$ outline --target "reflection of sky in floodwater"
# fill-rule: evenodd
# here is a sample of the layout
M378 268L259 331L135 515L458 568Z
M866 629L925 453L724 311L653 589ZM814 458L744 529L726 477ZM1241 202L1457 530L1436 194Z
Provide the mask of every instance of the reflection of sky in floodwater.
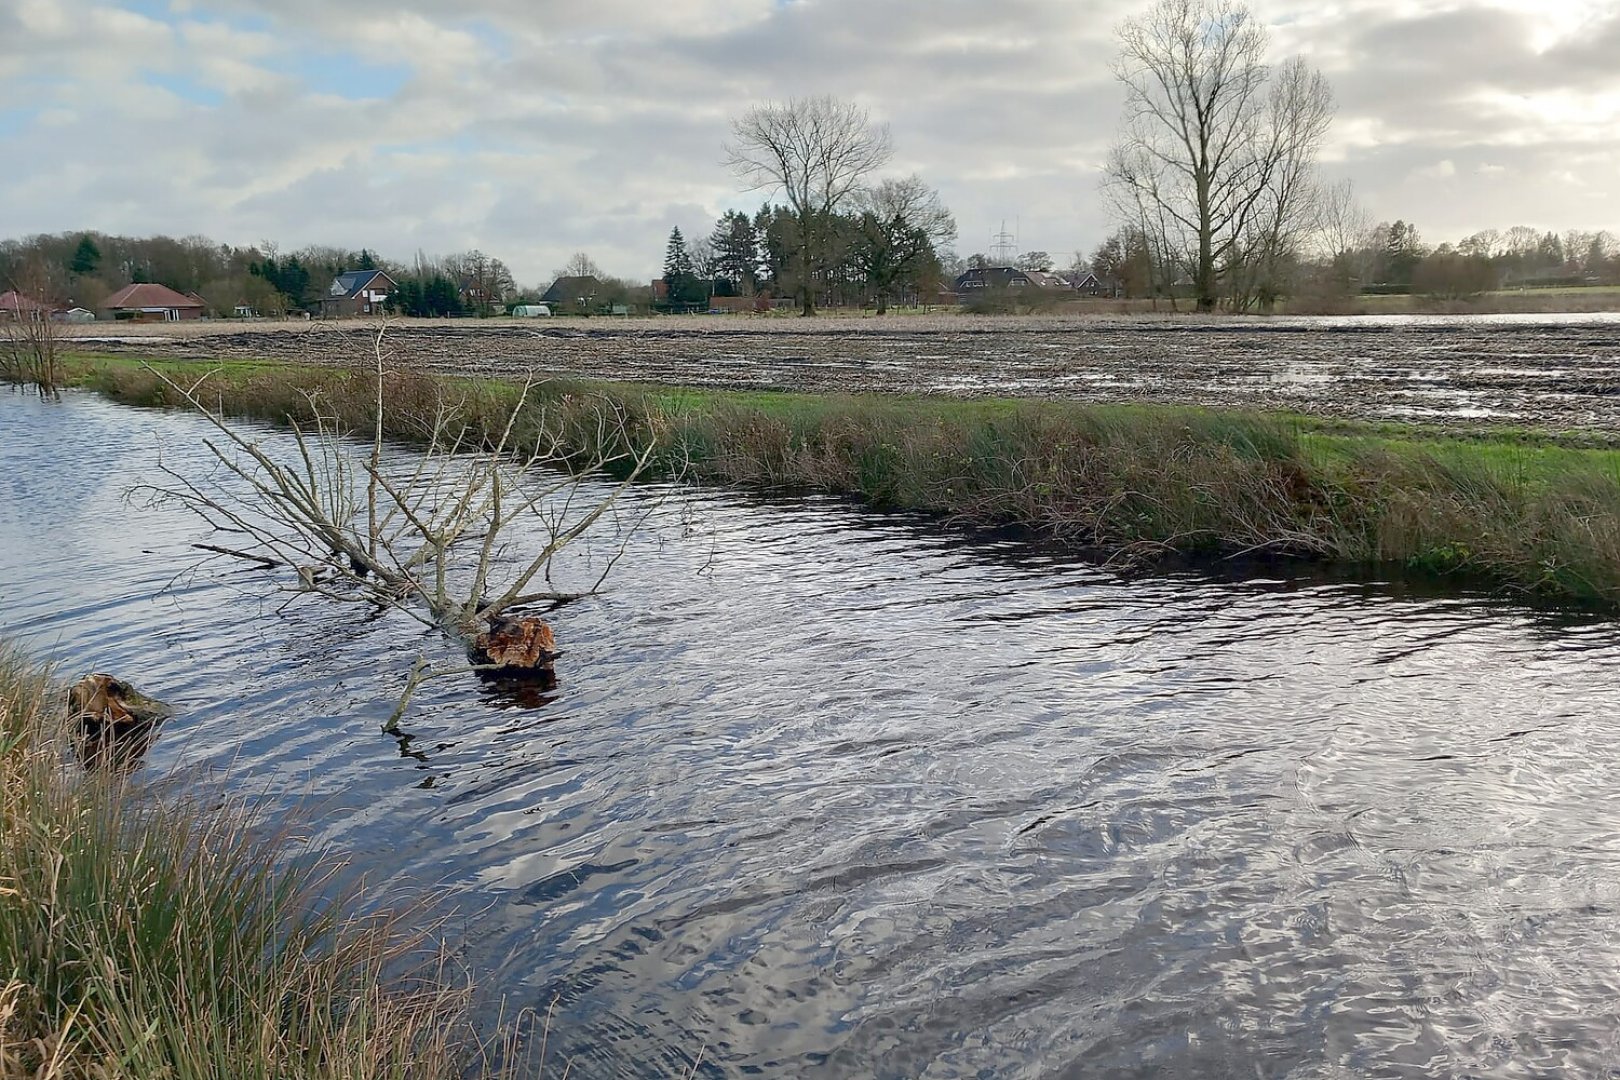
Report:
M52 407L15 396L0 402L0 629L76 668L112 669L180 708L154 749L153 770L215 767L273 807L302 800L316 839L349 853L356 873L460 906L448 930L491 994L542 1007L559 997L551 1053L577 1057L571 1076L684 1075L701 1049L707 1076L1587 1076L1620 1060L1620 756L1610 730L1620 662L1612 625L1471 595L1302 578L1226 582L1179 574L1124 580L1002 539L963 537L910 517L856 513L833 500L771 501L696 491L659 506L605 596L558 612L562 685L538 710L457 677L428 684L408 718L405 747L377 732L413 656L447 650L401 618L364 622L322 603L279 612L271 575L219 565L189 575L193 522L121 497L150 471L160 441L170 465L200 471L196 422L74 398ZM563 582L587 577L617 546L604 535L558 567Z

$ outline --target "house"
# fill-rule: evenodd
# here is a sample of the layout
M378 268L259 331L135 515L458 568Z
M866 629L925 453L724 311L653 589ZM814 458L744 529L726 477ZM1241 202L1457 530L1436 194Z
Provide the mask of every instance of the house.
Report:
M958 294L971 294L978 290L993 288L1008 288L1065 289L1069 286L1055 274L1042 271L1026 271L1011 267L984 267L970 269L956 279L952 291Z
M382 270L357 270L341 273L334 278L326 295L320 300L320 313L323 318L357 317L382 314L387 299L399 286Z
M590 302L601 289L601 282L593 275L558 277L540 298L543 303L560 306L565 310L577 310L590 306Z
M194 320L202 318L207 306L200 298L180 293L164 285L153 283L138 283L127 286L108 297L102 308L112 319L137 322Z
M1068 286L1083 295L1094 296L1111 295L1112 291L1100 281L1096 274L1089 272L1069 274L1065 277Z
M0 294L0 320L21 321L25 319L40 320L48 317L51 311L51 306L21 294L12 289Z

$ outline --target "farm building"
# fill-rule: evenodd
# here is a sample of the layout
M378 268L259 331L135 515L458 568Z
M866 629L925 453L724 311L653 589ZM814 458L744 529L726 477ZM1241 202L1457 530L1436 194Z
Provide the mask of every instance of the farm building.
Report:
M512 316L520 318L548 317L553 314L549 305L544 303L529 303L515 305L511 312Z
M201 318L207 306L200 298L180 293L164 285L153 283L136 283L119 290L105 300L103 310L113 319L139 322L195 320Z
M557 278L541 297L541 301L551 305L560 305L569 311L587 307L601 289L601 283L594 275L583 276L566 276Z
M37 320L47 317L51 309L50 305L38 301L12 290L0 293L0 319L11 320L33 319Z
M1101 282L1095 274L1091 272L1067 275L1066 280L1070 287L1083 295L1096 296L1111 294L1111 290Z
M95 320L94 312L81 307L74 306L67 309L53 312L52 319L59 322L70 323L89 323Z
M971 293L976 290L991 288L1031 288L1060 290L1069 288L1068 284L1055 274L1041 271L1026 271L1011 267L984 267L970 269L956 279L953 288L954 293Z
M388 298L397 288L397 284L381 270L360 270L341 273L333 280L327 294L321 301L321 314L323 318L338 318L381 314Z

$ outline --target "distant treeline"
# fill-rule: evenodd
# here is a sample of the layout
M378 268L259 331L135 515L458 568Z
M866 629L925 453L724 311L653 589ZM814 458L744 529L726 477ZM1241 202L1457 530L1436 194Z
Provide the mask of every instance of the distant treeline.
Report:
M556 279L589 280L589 296L570 296L562 310L706 306L713 296L793 296L806 285L823 306L930 300L966 268L990 264L983 253L960 258L945 245L955 230L942 206L943 224L924 227L925 214L879 215L864 207L821 223L818 266L802 266L798 219L784 207L766 204L756 213L726 212L707 233L690 242L676 229L669 239L659 296L648 283L609 277L586 253L577 253L543 283L520 287L503 261L476 250L438 257L419 254L407 264L371 252L315 244L284 253L273 244L236 247L201 237L126 237L93 232L43 234L0 242L0 291L14 288L36 299L100 311L107 297L130 283L156 282L201 298L214 315L316 312L339 273L381 268L400 286L389 305L396 313L426 317L500 314L515 304L538 301ZM1608 231L1483 230L1453 244L1427 245L1413 224L1399 222L1320 229L1314 244L1291 254L1262 288L1231 288L1245 306L1262 306L1276 298L1410 293L1457 299L1504 288L1620 285L1620 242ZM1110 292L1126 299L1184 295L1186 268L1155 256L1149 239L1128 228L1117 231L1089 253L1077 252L1066 270L1094 272ZM1054 259L1038 250L1017 259L1024 269L1052 270Z
M1607 231L1539 231L1525 226L1477 232L1457 243L1425 244L1416 226L1399 220L1341 230L1321 228L1313 243L1287 255L1267 291L1228 290L1244 306L1260 306L1283 297L1331 298L1358 295L1412 294L1457 300L1501 289L1620 285L1620 240ZM1185 294L1186 271L1172 260L1155 260L1153 244L1138 232L1124 228L1105 240L1082 265L1113 285L1120 295L1131 299Z
M125 237L93 232L72 232L0 241L0 291L14 288L35 299L99 311L111 294L132 283L155 282L201 298L214 316L229 316L240 311L266 316L318 311L336 276L352 270L382 269L400 286L392 305L401 314L429 316L498 314L514 303L537 300L550 282L520 288L503 261L476 250L438 257L419 254L409 263L386 259L369 250L313 245L284 253L273 244L236 247L201 237ZM605 293L650 293L648 286L616 281L599 272ZM583 254L573 259L590 263Z

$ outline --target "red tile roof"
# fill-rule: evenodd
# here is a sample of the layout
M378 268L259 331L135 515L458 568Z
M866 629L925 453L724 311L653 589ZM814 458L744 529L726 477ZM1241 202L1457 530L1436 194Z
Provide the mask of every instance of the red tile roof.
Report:
M50 311L50 305L37 301L11 290L0 294L0 310L16 312L26 311L31 312Z
M160 284L150 283L136 283L121 289L108 298L103 306L108 310L122 309L179 308L187 309L205 307L203 303Z

